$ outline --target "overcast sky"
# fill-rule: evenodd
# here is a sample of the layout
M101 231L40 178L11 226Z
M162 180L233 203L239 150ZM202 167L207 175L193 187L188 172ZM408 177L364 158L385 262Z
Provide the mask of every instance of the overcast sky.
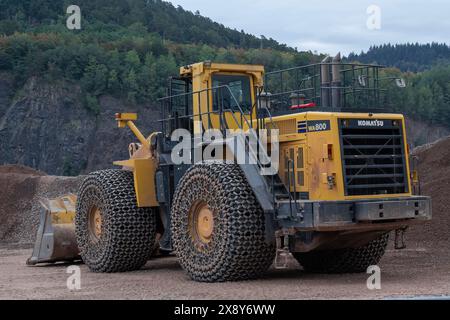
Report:
M340 51L344 53L365 51L373 44L416 42L422 43L433 42L441 42L450 43L450 0L325 0L319 1L303 0L173 0L169 2L194 12L198 9L201 14L228 27L244 30L249 33L273 38L281 43L285 43L300 50L309 50L332 54ZM380 7L381 29L373 29L376 24L369 24L373 27L368 29L367 22L374 15L366 13L371 4Z

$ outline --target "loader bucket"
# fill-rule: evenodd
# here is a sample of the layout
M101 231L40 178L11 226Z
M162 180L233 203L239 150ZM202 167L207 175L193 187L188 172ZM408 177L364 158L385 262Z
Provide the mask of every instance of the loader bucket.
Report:
M52 200L46 199L40 200L41 205L40 222L32 255L27 261L27 265L35 265L41 263L53 263L62 261L67 262L78 260L80 259L79 250L76 242L74 221L75 215L75 211L76 195L69 194Z

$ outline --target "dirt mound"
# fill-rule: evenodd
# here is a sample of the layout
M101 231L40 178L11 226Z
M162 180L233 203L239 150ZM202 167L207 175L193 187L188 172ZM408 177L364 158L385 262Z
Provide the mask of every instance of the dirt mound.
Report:
M415 154L419 157L419 171L422 190L422 195L427 195L432 197L433 205L433 217L432 221L424 226L415 227L411 229L409 238L428 243L436 243L440 240L450 244L450 150L450 138L446 138L424 148L416 150Z
M76 193L82 177L66 177L46 176L45 173L26 167L20 166L9 165L5 166L0 166L0 185L2 189L0 193L0 243L17 243L30 244L34 242L39 222L40 206L38 199L42 198L53 198L68 193Z

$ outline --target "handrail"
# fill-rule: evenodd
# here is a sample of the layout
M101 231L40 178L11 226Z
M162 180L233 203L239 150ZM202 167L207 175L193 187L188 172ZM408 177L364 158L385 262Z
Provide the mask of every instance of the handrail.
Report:
M276 129L280 130L279 129L278 125L274 122L272 115L269 109L265 106L264 107L260 107L267 111L268 117L270 121L271 126L272 124L272 129L276 128Z
M323 65L334 66L334 65L347 66L356 66L360 68L376 68L383 69L387 67L383 65L370 64L366 64L344 63L316 63L314 64L310 64L302 66L298 66L284 69L276 70L277 71L266 72L266 76L267 75L275 74L288 71L299 70L315 67Z
M225 112L229 112L231 115L237 126L240 130L244 131L243 125L236 119L235 112L239 112L241 115L241 119L243 119L248 127L248 131L256 140L260 149L263 153L262 154L267 160L268 156L267 151L262 144L258 136L254 131L253 125L247 119L246 115L250 115L253 111L253 106L248 113L244 112L235 96L228 85L221 85L223 86L218 86L187 93L183 93L169 96L158 99L158 101L163 102L167 101L167 100L181 97L199 95L202 93L222 89L227 89L231 97L235 104L233 107L238 109L236 110L231 110L231 108L219 111L221 118ZM183 116L178 118L194 117L199 116L201 119L203 115L209 115L215 111L209 111L207 112ZM264 168L258 156L253 155L257 162L258 168ZM164 122L175 118L167 118L160 121ZM225 124L228 128L225 118ZM209 95L207 98L209 99Z
M268 72L265 75L265 91L271 93L271 100L286 106L281 111L288 110L290 101L286 95L290 93L295 93L302 94L302 99L315 102L318 109L332 106L336 109L356 108L357 107L378 109L382 104L386 104L385 108L389 108L385 101L387 97L386 91L381 84L385 83L380 72L385 66L373 64L365 64L334 62L323 62ZM335 77L336 70L338 70L340 77ZM361 77L365 79L361 83ZM288 97L292 100L296 97ZM340 67L335 68L331 66Z
M261 157L265 158L267 161L269 158L267 151L256 133L252 123L247 118L258 107L267 112L268 116L264 121L268 118L273 128L278 128L273 119L271 112L266 106L262 106L260 102L261 97L257 97L257 101L252 107L249 112L244 112L240 104L232 92L230 87L226 85L211 87L193 92L182 93L157 99L161 102L166 102L172 99L189 96L199 95L199 104L201 100L200 94L207 92L214 92L214 90L226 89L234 103L233 108L225 108L227 109L220 108L219 112L221 117L228 112L235 123L238 129L244 131L243 127L245 122L248 128L248 131L257 142L260 152L258 157L258 149L256 150L249 146L249 140L245 138L244 141L246 148L256 162L256 165L261 169L265 168L261 161ZM217 112L215 111L211 111L208 106L208 111L195 114L188 114L177 117L169 117L158 121L163 122L177 119L200 117L202 120L204 115L210 115ZM296 208L298 208L296 192L296 188L294 184L294 195L291 194L289 186L288 194L291 204L293 200ZM272 177L271 181L267 181L268 185L272 184L272 190L274 187L274 175L271 175ZM241 114L241 121L237 120L236 113ZM225 126L229 128L226 117L224 118ZM256 122L259 119L257 114ZM210 97L208 93L208 101Z

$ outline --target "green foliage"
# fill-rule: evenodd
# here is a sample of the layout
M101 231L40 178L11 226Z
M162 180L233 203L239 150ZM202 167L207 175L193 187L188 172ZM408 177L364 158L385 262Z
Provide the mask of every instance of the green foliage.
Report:
M15 34L13 33L21 30L21 26L17 21L11 20L2 20L4 21L0 21L0 34L9 35Z
M403 74L398 70L387 70L388 75L403 76L407 82L407 88L403 89L399 89L391 85L388 94L390 102L396 110L423 120L448 126L450 125L450 65L445 64L436 66L425 72L416 74L407 73Z
M134 69L131 69L125 79L124 84L124 85L127 90L128 95L127 96L128 101L135 104L139 88L137 81L136 73L135 73Z
M374 46L369 49L368 52L357 55L353 53L349 55L348 60L353 61L358 61L366 63L373 63L375 62L379 64L398 68L403 71L417 72L426 70L435 65L446 61L450 61L450 47L446 44L435 43L427 44L408 44L397 44L395 45L387 44L379 46Z
M108 71L107 67L103 64L98 63L95 57L91 56L88 61L88 65L86 66L82 80L83 87L86 91L91 93L96 96L104 93L107 87L108 75Z
M67 80L78 83L88 97L86 99L89 109L97 110L92 98L105 94L126 98L130 103L150 102L164 95L168 77L177 74L179 66L206 60L234 63L257 63L264 64L268 70L293 66L294 61L310 62L318 58L310 53L280 51L268 48L264 49L219 48L206 44L182 44L164 40L157 34L148 32L141 23L135 23L125 27L98 24L97 28L85 30L81 32L71 32L52 25L36 27L33 32L19 33L19 32L0 38L0 70L9 70L14 74L17 88L21 87L27 79L33 76L43 77L51 81Z
M69 31L65 25L65 9L71 2L64 0L1 0L0 5L0 71L4 70L13 75L17 93L29 78L34 76L56 82L79 84L83 91L86 108L95 114L100 112L98 97L107 94L126 99L131 103L149 103L164 95L168 76L177 74L179 66L206 60L231 63L263 64L269 71L318 62L323 58L310 52L300 52L263 36L259 38L244 32L230 29L201 16L160 0L80 0L76 3L82 8L82 31ZM348 60L358 60L362 62L374 62L398 68L385 70L383 76L405 77L409 87L401 90L392 86L384 86L390 98L389 104L396 110L428 121L450 125L450 65L444 61L450 61L450 48L446 45L433 43L425 45L412 44L372 47L367 53L349 55ZM405 71L422 72L415 74Z
M52 25L63 21L66 15L65 10L69 4L77 4L82 10L82 28L89 30L101 30L101 32L109 32L118 27L127 28L129 33L141 35L151 30L165 40L186 44L190 43L201 44L206 44L216 47L239 47L247 49L261 47L291 52L296 51L274 40L263 37L259 38L241 31L230 29L199 14L184 10L181 6L175 7L170 3L162 0L79 0L74 3L64 0L1 0L0 5L0 20L10 21L18 26L5 25L3 31L0 23L0 34L5 33L9 35L11 31L18 30L20 26L27 29Z
M85 99L85 104L86 108L94 114L97 115L100 113L100 106L98 100L95 96L91 96L90 94L86 94Z

